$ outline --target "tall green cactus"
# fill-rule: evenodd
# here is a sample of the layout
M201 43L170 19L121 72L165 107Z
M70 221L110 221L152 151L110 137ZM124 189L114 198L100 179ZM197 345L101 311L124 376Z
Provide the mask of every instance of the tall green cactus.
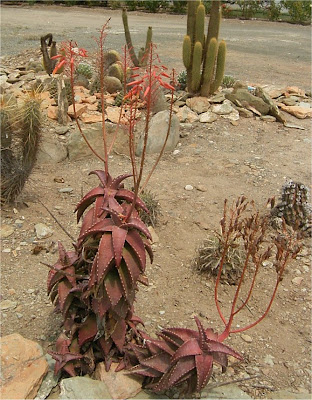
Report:
M126 41L129 52L131 59L131 60L136 67L141 66L145 66L147 63L148 56L152 39L152 27L148 27L146 39L145 47L140 50L137 58L135 51L133 46L130 32L128 22L127 13L125 8L123 8L122 13L122 18L123 22Z
M225 65L226 47L225 41L221 41L218 46L218 38L221 15L221 0L212 0L210 17L206 39L204 34L205 16L205 8L201 1L197 1L188 0L187 27L187 34L184 38L183 45L183 62L187 72L187 89L192 94L200 92L201 95L206 97L215 92L221 83L223 78Z

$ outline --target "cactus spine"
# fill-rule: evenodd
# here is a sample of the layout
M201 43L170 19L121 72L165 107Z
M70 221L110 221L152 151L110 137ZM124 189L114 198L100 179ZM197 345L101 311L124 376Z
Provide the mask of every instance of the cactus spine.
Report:
M125 8L123 8L122 13L122 18L123 22L126 41L132 63L137 67L140 66L144 66L147 64L147 60L150 48L150 45L152 41L152 27L148 27L145 48L141 48L137 58L133 45L130 32L128 22L127 13Z
M224 73L225 65L226 45L223 40L218 47L218 38L221 15L221 4L220 0L213 0L211 6L211 11L206 39L204 34L205 16L205 8L201 1L194 1L188 0L187 28L187 34L184 38L183 45L183 62L187 72L187 88L190 93L194 94L198 92L203 96L208 96L216 91L222 81ZM199 63L199 54L201 54L201 58Z

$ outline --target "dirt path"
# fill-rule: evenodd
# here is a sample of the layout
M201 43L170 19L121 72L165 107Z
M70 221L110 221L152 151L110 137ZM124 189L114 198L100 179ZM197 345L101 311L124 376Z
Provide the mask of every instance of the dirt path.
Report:
M268 83L276 85L285 86L289 84L300 86L306 90L310 89L311 63L311 27L263 21L246 21L223 19L221 26L220 37L227 41L228 49L226 69L226 74L232 75L241 80L246 80L251 83ZM82 47L91 50L96 48L93 37L97 37L99 30L104 23L111 17L110 30L107 39L107 48L121 49L125 42L120 10L112 10L100 8L92 8L52 6L1 6L1 55L16 54L25 49L39 46L39 37L51 31L58 42L68 39L73 39ZM153 14L137 12L129 12L129 20L134 46L139 48L145 44L146 29L150 24L153 28L153 36L161 58L169 67L175 67L178 72L184 69L181 58L181 46L186 29L186 15Z

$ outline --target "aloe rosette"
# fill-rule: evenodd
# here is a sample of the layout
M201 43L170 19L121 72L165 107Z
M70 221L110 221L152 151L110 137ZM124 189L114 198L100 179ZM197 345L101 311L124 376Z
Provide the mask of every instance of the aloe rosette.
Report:
M50 353L57 361L56 370L63 369L73 377L78 369L86 374L94 369L94 360L104 360L108 371L114 355L122 356L125 344L138 334L136 326L143 321L133 315L133 305L138 283L148 284L147 279L144 274L147 260L146 253L148 253L152 263L152 250L148 239L151 239L149 231L139 217L137 208L149 212L142 200L125 188L122 182L131 175L121 175L114 179L103 171L98 170L90 172L98 176L100 184L85 195L76 207L78 221L83 217L80 233L74 251L67 251L59 242L59 258L49 273L48 282L48 292L57 309L63 314L65 334L61 335L56 345L56 351Z
M195 317L198 331L185 328L170 328L164 329L156 335L160 338L155 340L143 332L139 332L144 340L142 345L130 343L127 352L127 365L129 372L145 377L144 386L154 392L163 392L176 386L185 393L191 393L200 392L207 384L211 376L214 362L221 365L224 372L228 364L228 356L232 356L238 359L242 360L242 356L238 353L218 340L218 335L211 329L204 329L199 319Z

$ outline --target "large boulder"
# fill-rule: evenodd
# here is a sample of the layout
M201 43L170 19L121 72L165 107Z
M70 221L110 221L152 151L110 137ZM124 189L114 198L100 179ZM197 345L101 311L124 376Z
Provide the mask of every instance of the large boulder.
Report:
M35 398L44 377L48 371L49 367L41 347L38 343L32 341L24 338L19 333L15 333L10 335L0 338L1 352L1 364L2 368L1 375L1 394L0 398L5 399L31 399Z
M161 150L165 141L168 129L169 121L169 111L161 111L156 114L151 118L150 123L148 134L147 144L146 148L146 152L150 154L155 153L159 153ZM179 139L179 120L177 116L173 114L171 120L171 124L168 138L165 149L167 151L172 151L178 143ZM138 140L138 143L136 149L136 155L139 156L143 153L144 134L141 134Z

